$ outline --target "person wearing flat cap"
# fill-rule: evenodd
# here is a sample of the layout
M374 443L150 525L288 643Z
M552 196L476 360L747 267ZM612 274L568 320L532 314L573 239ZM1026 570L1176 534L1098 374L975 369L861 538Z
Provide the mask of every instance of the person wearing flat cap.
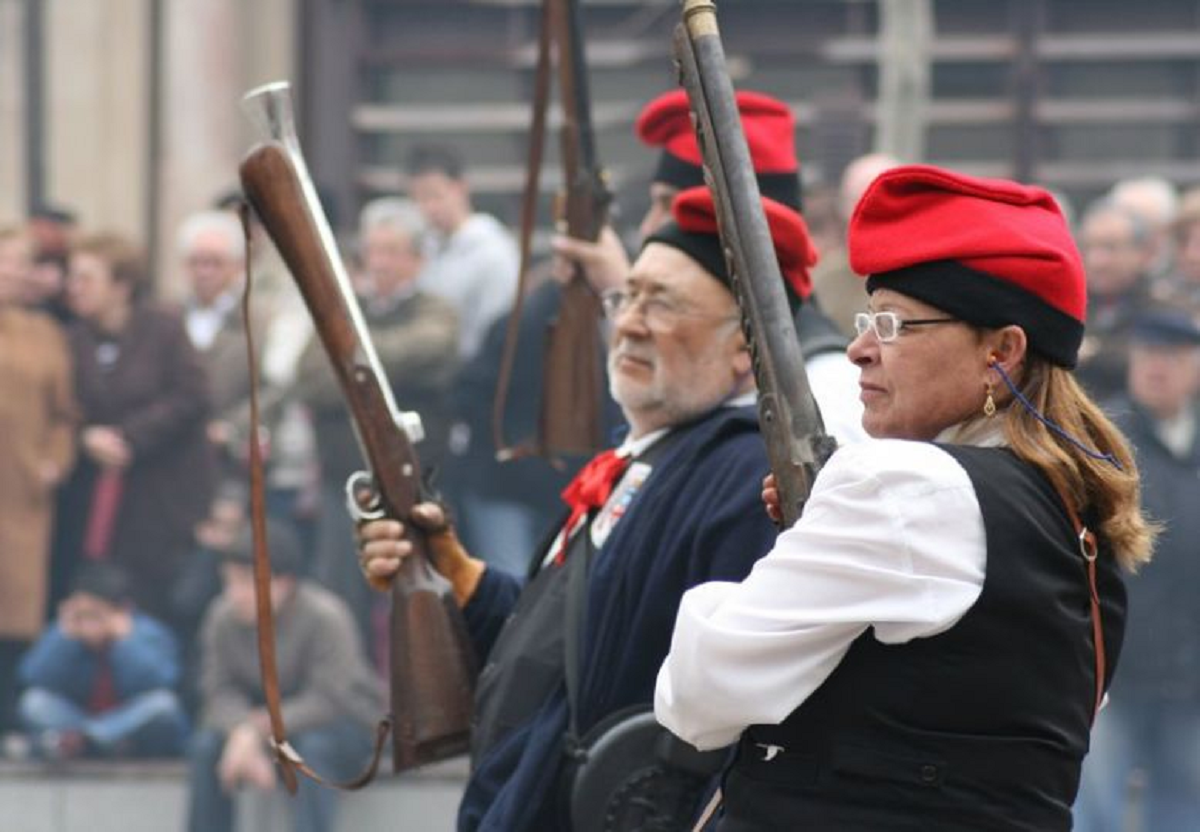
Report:
M713 200L705 187L679 194L672 220L651 234L620 290L604 294L604 305L612 327L608 365L611 390L631 428L625 442L593 459L562 493L567 509L554 537L537 551L525 582L466 553L434 505L418 506L413 520L429 527L435 567L452 583L481 664L472 741L472 771L459 812L459 830L525 830L578 829L579 808L564 809L565 750L631 707L649 719L655 674L665 655L678 601L686 589L707 580L739 580L769 547L777 532L759 506L760 482L768 467L754 407L754 377L715 229ZM614 828L682 828L700 796L676 788L689 777L654 777L629 785L637 799L614 812L637 812ZM764 204L788 294L797 302L808 293L814 254L801 216L777 203ZM369 576L391 576L410 550L399 521L379 520L361 527L361 560ZM622 777L658 764L638 758L620 770ZM568 695L567 655L575 652L578 676ZM584 817L605 818L609 805L585 805ZM813 379L817 402L825 409L831 394Z
M1075 811L1077 832L1113 832L1131 816L1139 817L1142 830L1191 830L1200 816L1200 626L1200 511L1200 435L1197 430L1197 396L1200 392L1200 326L1180 308L1151 308L1133 319L1126 395L1105 405L1135 447L1147 514L1164 524L1152 563L1128 582L1129 614L1120 675L1108 704L1098 717ZM1143 784L1136 797L1132 797L1130 785L1136 779Z
M741 582L709 582L685 593L655 692L656 717L674 733L702 750L737 742L715 828L722 830L1068 830L1091 725L1119 656L1126 608L1121 573L1149 559L1155 533L1139 506L1137 469L1125 439L1072 378L1086 307L1083 269L1066 224L1047 191L1006 181L975 178L928 166L905 166L882 173L867 190L851 218L848 246L852 267L867 277L868 310L858 315L849 354L858 367L868 440L838 449L819 473L802 517ZM776 513L778 497L769 481L763 497Z
M341 598L302 577L303 563L300 541L288 526L268 520L267 527L272 572L269 591L275 620L277 669L283 720L292 746L316 771L335 780L354 776L370 760L373 726L384 711L379 685L366 662L359 634ZM201 631L200 721L189 752L188 832L209 832L233 828L233 795L243 787L270 791L277 781L268 745L270 726L259 668L252 535L248 524L231 546L220 553L223 592L209 607ZM292 829L316 832L333 830L338 793L300 777Z

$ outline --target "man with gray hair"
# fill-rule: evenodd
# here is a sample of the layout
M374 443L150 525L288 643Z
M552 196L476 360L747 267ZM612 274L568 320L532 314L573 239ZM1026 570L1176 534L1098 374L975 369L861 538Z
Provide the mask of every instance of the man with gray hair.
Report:
M184 302L183 318L190 340L199 354L208 380L213 407L213 417L208 426L208 438L220 453L222 477L239 476L246 452L248 401L251 379L246 353L245 324L240 305L245 269L245 248L242 229L238 219L228 211L206 210L190 214L177 231L177 249L188 293ZM252 323L255 332L263 331L265 320L256 315Z
M1094 397L1102 401L1123 392L1127 372L1129 335L1133 320L1150 301L1150 283L1147 271L1154 253L1150 228L1140 215L1109 198L1103 198L1089 205L1080 223L1078 243L1085 267L1089 300L1085 336L1080 351L1076 376Z
M419 246L424 225L420 211L408 200L390 197L369 202L360 213L359 236L362 269L355 285L367 327L399 407L420 413L427 437L417 447L424 464L437 464L444 449L448 394L458 368L458 319L451 304L418 288L417 279L425 263ZM313 339L300 357L294 393L309 408L316 440L321 495L313 569L319 582L342 597L354 613L367 644L379 648L372 623L373 597L359 575L353 544L353 528L345 509L344 485L349 474L364 467L340 389L318 340Z
M1166 277L1173 270L1174 262L1171 234L1180 209L1180 200L1176 187L1162 176L1143 176L1123 179L1115 183L1107 196L1115 203L1138 215L1148 227L1152 252L1148 273L1154 279Z

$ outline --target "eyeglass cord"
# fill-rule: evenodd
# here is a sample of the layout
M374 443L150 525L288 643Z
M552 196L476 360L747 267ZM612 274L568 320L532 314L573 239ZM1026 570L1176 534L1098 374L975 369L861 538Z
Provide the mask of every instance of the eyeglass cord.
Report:
M1122 466L1112 453L1101 453L1088 447L1046 416L1039 412L1036 408L1021 392L1015 385L999 363L994 361L991 366L996 370L1017 401L1032 415L1048 428L1064 439L1072 444L1089 457L1101 461L1107 461L1119 470L1123 470Z

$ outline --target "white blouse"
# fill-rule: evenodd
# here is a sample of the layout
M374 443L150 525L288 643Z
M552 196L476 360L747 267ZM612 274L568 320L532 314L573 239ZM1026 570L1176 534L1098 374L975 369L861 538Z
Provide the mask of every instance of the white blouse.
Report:
M880 642L894 644L941 633L954 625L981 595L986 563L986 541L980 506L967 474L954 458L931 443L896 440L867 440L839 448L818 475L802 518L778 538L774 549L760 560L742 583L712 582L691 589L682 598L669 654L659 672L655 697L656 716L665 727L702 750L731 744L751 724L779 724L828 678L856 638L870 628ZM999 436L989 432L969 444L1000 445ZM949 433L939 439L966 439Z

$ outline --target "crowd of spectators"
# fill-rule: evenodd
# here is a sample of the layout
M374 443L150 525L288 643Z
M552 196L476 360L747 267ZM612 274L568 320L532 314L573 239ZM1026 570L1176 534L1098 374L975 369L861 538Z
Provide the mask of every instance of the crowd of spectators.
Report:
M262 746L267 721L256 677L246 524L248 447L257 440L266 451L268 503L277 578L271 589L280 624L286 721L330 770L352 769L368 757L370 721L381 714L387 652L386 599L369 591L358 570L344 494L345 477L363 465L338 387L304 307L260 229L247 255L240 225L227 197L187 218L178 230L173 257L188 295L180 305L160 301L142 253L133 241L76 227L69 210L40 209L21 227L0 229L0 724L7 756L50 760L191 755L193 829L227 826L229 793L237 784L269 788L275 777ZM1099 717L1079 803L1080 829L1101 830L1135 801L1191 812L1200 782L1200 588L1196 505L1200 507L1200 444L1196 418L1200 379L1200 188L1182 192L1161 179L1124 181L1080 212L1076 233L1089 278L1090 307L1078 378L1126 429L1137 447L1148 510L1167 527L1154 562L1131 581L1129 636L1110 704ZM520 572L525 565L503 555L528 552L554 518L550 508L568 473L525 459L510 479L494 462L490 416L505 322L517 285L517 246L498 219L474 211L461 160L445 147L417 149L408 169L409 193L368 202L343 251L374 344L401 407L421 413L427 435L417 447L424 461L444 473L437 484L474 552L495 552L497 567ZM826 247L831 254L821 278L827 308L855 310L848 269L838 257L838 227L867 183L846 181L841 200L831 198ZM249 323L257 335L262 425L249 422L250 385L241 297L248 269L257 287ZM893 161L873 156L846 173L869 178ZM312 814L328 814L323 798L311 792ZM849 316L838 311L837 322L851 332ZM539 371L518 361L518 374Z

